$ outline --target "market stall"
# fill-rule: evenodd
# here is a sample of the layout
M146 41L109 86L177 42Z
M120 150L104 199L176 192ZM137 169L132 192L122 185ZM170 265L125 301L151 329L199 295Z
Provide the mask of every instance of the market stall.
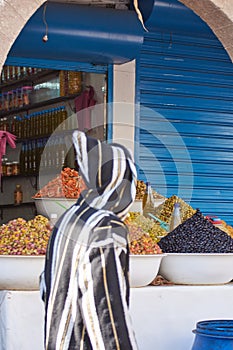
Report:
M163 198L153 190L149 194L143 181L138 181L136 199L142 202L132 206L132 210L125 220L129 230L130 264L130 283L131 287L130 306L132 321L140 350L169 350L173 348L182 350L191 349L195 337L193 332L198 322L203 320L232 319L233 293L233 248L232 227L219 219L204 217L199 210L194 209L179 197ZM62 176L51 181L34 196L41 202L49 193L53 193L50 203L44 202L43 213L28 221L19 218L0 227L0 240L2 272L0 279L0 294L1 312L0 335L1 344L0 350L30 349L41 350L43 346L44 307L39 290L39 275L43 268L43 260L51 229L48 218L52 212L61 215L57 207L60 202L56 189L67 186L67 176L65 182ZM75 185L77 197L84 186L78 173L71 172L68 183ZM179 222L174 227L174 212L179 208ZM143 280L148 269L153 273L148 280ZM149 261L149 267L144 267L144 263ZM134 260L139 264L134 269Z
M151 350L155 349L164 350L176 349L185 350L190 349L194 340L194 335L192 331L195 327L197 322L201 320L212 319L228 319L232 318L233 301L233 283L220 286L151 286L140 288L132 288L131 293L130 306L133 323L139 347L139 350ZM0 291L1 315L0 332L1 350L13 350L17 349L30 350L39 350L43 349L43 305L38 291Z

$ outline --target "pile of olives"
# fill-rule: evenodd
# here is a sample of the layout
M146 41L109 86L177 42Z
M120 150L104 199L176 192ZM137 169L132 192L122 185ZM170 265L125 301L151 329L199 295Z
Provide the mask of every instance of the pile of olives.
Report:
M190 218L195 212L195 209L194 209L187 203L182 199L175 195L173 195L165 200L165 202L158 206L155 210L155 215L161 220L169 224L170 222L174 207L175 202L180 204L180 209L181 221L183 222Z
M233 253L233 238L225 232L216 227L203 216L203 215L198 208L194 215L184 222L178 226L171 232L161 239L158 243L160 247L164 253Z

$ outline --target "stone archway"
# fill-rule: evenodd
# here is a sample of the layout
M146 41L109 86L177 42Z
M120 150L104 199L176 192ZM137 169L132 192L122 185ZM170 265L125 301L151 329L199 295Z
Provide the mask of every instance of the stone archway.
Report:
M0 50L0 72L7 57L8 52L10 51L11 47L22 29L26 23L29 19L34 13L46 0L11 0L7 1L3 0L0 0L0 43L1 41Z
M33 14L46 0L0 0L0 43L1 41L0 50L0 71L7 57L8 52L22 29L26 23ZM178 0L191 9L207 23L218 38L222 43L233 62L233 13L232 0Z
M182 3L194 11L203 21L207 23L221 43L227 52L233 63L233 9L232 0L198 0L200 1L192 0L178 0Z

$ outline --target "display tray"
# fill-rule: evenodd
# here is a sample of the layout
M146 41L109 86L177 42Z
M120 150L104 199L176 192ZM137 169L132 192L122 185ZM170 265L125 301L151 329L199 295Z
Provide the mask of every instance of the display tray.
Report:
M45 257L44 255L38 256L28 256L0 255L0 290L39 290L39 281L40 275L44 269Z
M231 253L167 253L161 263L159 270L159 274L170 281L175 284L198 285L216 285L229 283L233 278L233 254Z
M49 218L51 217L51 214L57 214L57 218L58 218L68 209L74 204L77 202L77 199L61 198L48 198L44 197L42 198L33 198L35 201L36 208L38 213L39 214L43 215Z
M129 260L129 279L130 287L144 287L150 284L156 276L157 276L162 259L167 255L165 254L150 254L146 255L130 255Z

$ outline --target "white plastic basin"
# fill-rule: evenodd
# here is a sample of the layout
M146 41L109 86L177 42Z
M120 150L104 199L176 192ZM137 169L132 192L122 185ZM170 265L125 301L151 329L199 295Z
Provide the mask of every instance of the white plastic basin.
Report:
M202 285L206 285L223 284L230 282L233 278L233 254L229 253L222 254L220 253L211 253L207 254L195 253L167 253L161 263L160 267L159 272L163 277L176 284Z
M4 255L0 255L0 290L39 290L39 279L40 275L44 268L45 259L45 255L37 256L20 256Z
M149 254L147 255L130 255L129 262L129 277L130 287L141 287L146 286L152 282L153 280L157 275L159 270L160 264L165 254Z
M37 211L37 213L49 218L51 217L51 214L57 214L57 218L58 218L68 209L74 204L77 202L77 199L59 198L34 198Z

